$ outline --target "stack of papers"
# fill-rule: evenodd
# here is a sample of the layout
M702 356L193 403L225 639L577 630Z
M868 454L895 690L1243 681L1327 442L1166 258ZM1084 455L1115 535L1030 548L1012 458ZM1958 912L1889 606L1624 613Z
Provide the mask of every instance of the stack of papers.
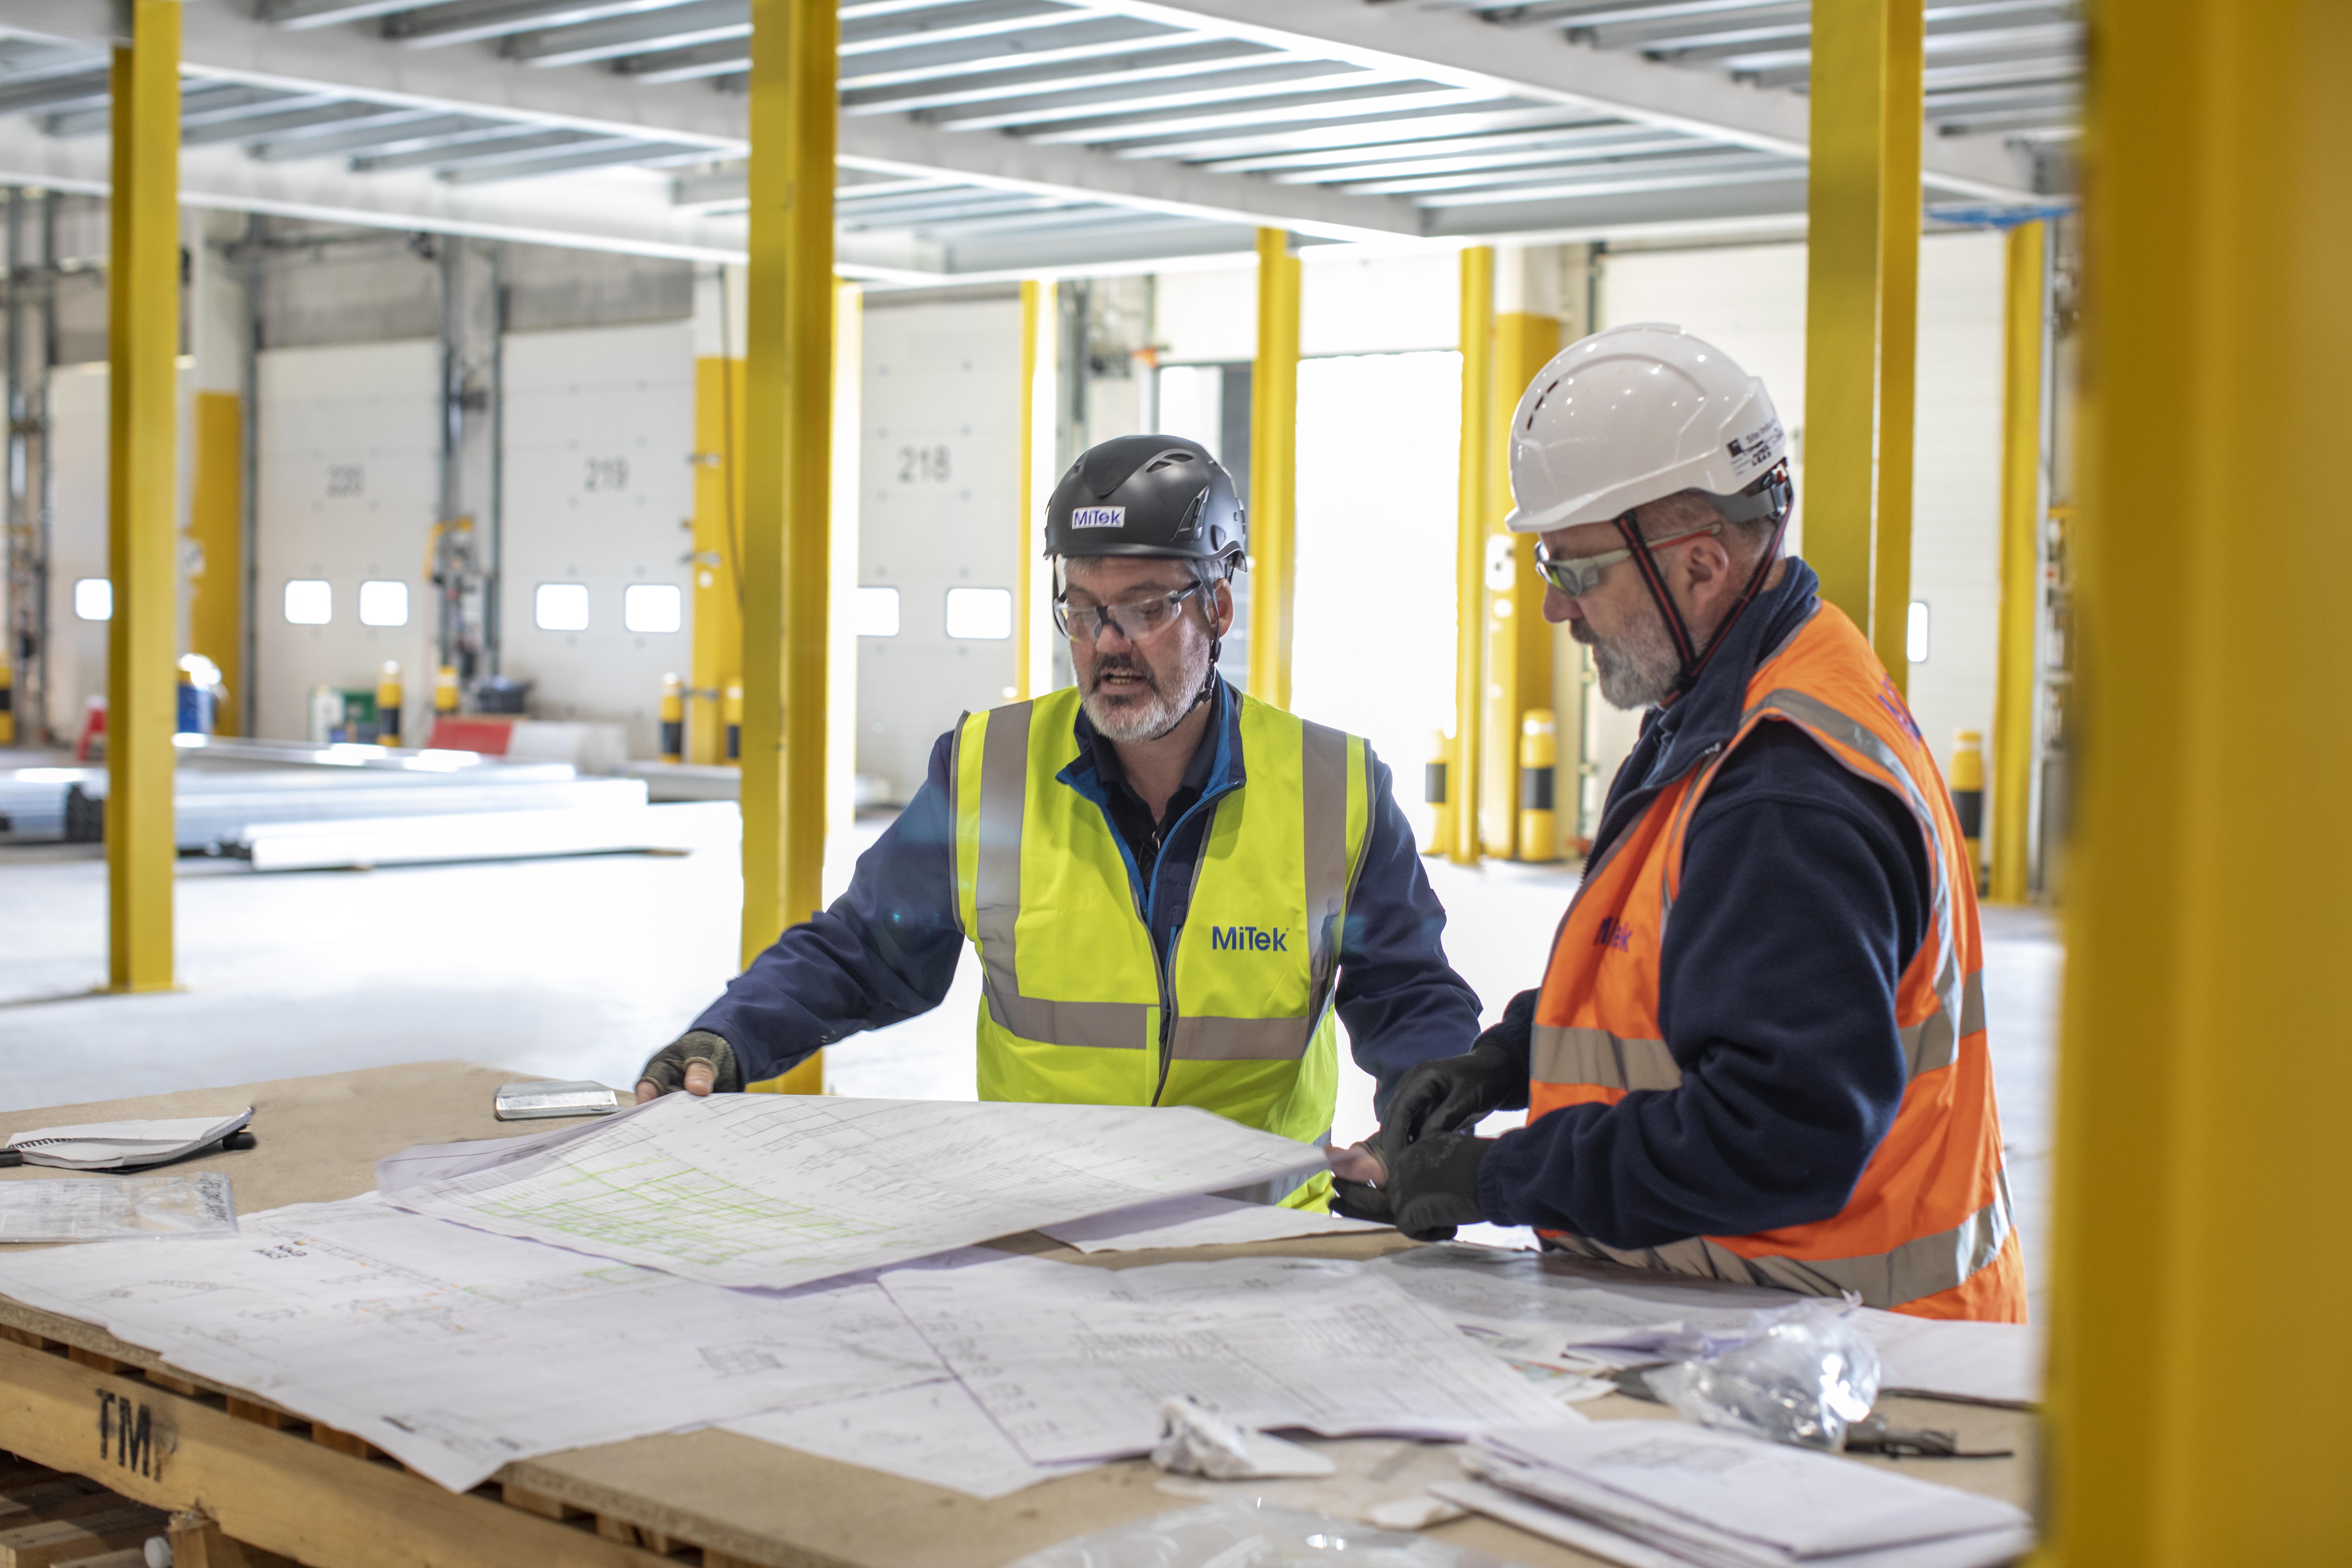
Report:
M175 1159L218 1142L244 1128L253 1116L252 1106L225 1117L122 1121L27 1130L9 1137L5 1147L19 1153L26 1163L86 1170L136 1168Z
M1591 1553L1639 1568L1789 1568L1800 1563L1822 1568L1990 1568L2028 1552L2034 1542L2029 1516L2009 1504L1835 1457L1678 1422L1620 1421L1492 1432L1475 1445L1473 1462L1485 1482L1439 1483L1431 1489L1444 1498Z
M1491 1426L1582 1420L1360 1264L1271 1257L1107 1271L1010 1256L968 1268L897 1270L882 1276L882 1285L986 1411L1034 1463L1048 1466L1146 1453L1160 1439L1161 1403L1188 1394L1251 1428L1302 1428L1330 1436L1378 1434L1460 1440Z
M726 1286L789 1288L1154 1200L1305 1176L1327 1167L1320 1149L1190 1108L885 1100L809 1096L675 1096L533 1138L415 1147L379 1163L378 1181L387 1201L417 1213Z

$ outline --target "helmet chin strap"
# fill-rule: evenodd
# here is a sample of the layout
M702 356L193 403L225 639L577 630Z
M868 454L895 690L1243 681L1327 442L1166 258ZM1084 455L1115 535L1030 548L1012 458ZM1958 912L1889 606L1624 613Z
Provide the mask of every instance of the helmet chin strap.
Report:
M1658 564L1642 534L1632 510L1612 520L1664 622L1678 656L1678 676L1669 698L1689 691L1738 619L1758 595L1779 553L1789 513L1784 506L1776 521L1770 539L1744 586L1703 650L1697 647L1686 622L1668 590Z

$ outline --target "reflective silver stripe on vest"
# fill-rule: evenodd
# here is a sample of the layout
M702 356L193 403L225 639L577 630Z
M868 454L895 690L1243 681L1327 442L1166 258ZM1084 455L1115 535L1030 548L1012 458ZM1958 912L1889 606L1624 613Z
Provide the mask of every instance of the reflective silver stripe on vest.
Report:
M1531 1035L1531 1077L1538 1082L1593 1086L1629 1091L1646 1089L1668 1090L1679 1088L1683 1079L1678 1067L1664 1040L1621 1038L1599 1028L1537 1024Z
M2004 1171L1998 1175L1995 1197L1955 1228L1905 1243L1885 1254L1834 1259L1799 1259L1782 1257L1744 1258L1707 1237L1694 1237L1652 1248L1622 1251L1575 1235L1547 1237L1548 1244L1563 1251L1625 1264L1826 1297L1852 1290L1868 1306L1889 1310L1956 1288L1995 1261L2012 1227L2011 1203Z
M1016 961L1016 925L1021 905L1021 845L1026 797L1029 735L1033 704L1023 703L992 710L984 731L975 879L975 938L982 962L984 992L992 1017L998 1026L1024 1039L1065 1046L1112 1049L1145 1049L1152 1044L1148 1005L1088 1002L1058 1002L1027 998L1020 992Z
M1777 713L1825 735L1875 763L1890 778L1926 836L1932 866L1932 914L1940 958L1932 987L1939 1004L1936 1015L1900 1031L1908 1078L1951 1065L1956 1060L1958 1040L1983 1029L1980 980L1971 973L1963 986L1954 928L1951 891L1940 823L1901 759L1878 735L1845 713L1806 691L1777 688L1751 706L1742 717L1742 734L1759 719ZM1671 914L1671 894L1662 900L1662 924ZM1886 784L1836 759L1872 783Z

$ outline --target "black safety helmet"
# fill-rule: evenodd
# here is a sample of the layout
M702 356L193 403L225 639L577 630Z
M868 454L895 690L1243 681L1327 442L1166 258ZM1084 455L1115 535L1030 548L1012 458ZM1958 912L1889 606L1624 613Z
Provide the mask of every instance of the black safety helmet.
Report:
M1045 553L1050 556L1140 556L1227 561L1227 574L1242 563L1247 550L1246 520L1231 476L1201 444L1181 437L1145 433L1107 440L1085 451L1056 486L1046 506Z

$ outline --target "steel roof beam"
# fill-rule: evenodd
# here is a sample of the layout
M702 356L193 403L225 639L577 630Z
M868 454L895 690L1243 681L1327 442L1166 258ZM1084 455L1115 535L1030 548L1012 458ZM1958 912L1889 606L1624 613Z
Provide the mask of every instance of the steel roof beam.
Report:
M1046 67L1121 54L1138 54L1223 42L1227 47L1257 47L1230 40L1216 40L1118 16L1103 16L1053 30L1051 47L1034 47L1018 35L954 41L929 47L913 47L877 58L873 68L845 70L840 81L845 91Z
M380 17L393 13L411 11L442 3L442 0L258 0L255 14L257 21L289 30L305 30L336 26Z
M380 155L404 151L449 134L484 129L488 122L474 117L436 115L406 109L345 126L300 127L271 133L267 139L252 142L246 151L263 163L279 163L315 158Z
M1204 131L1233 130L1352 120L1359 122L1412 110L1456 107L1496 100L1472 89L1429 88L1424 82L1394 82L1353 97L1323 97L1288 104L1255 105L1234 110L1153 120L1099 119L1076 128L1022 133L1020 139L1035 145L1106 145ZM1379 141L1376 127L1367 140Z
M1276 151L1202 163L1196 166L1218 173L1262 173L1276 180L1328 178L1314 172L1390 161L1403 168L1419 160L1433 160L1458 154L1496 153L1543 147L1571 148L1624 138L1670 137L1682 143L1699 144L1679 134L1620 121L1593 121L1568 126L1519 132L1423 139L1326 149Z
M623 164L657 168L663 162L699 156L699 150L625 141L601 143L585 143L578 150L503 162L483 161L436 171L437 179L453 184L478 184L541 177L553 174L606 168Z
M522 156L534 153L578 146L590 142L619 142L624 138L599 138L577 132L535 130L530 127L507 125L479 132L436 138L410 149L377 156L352 158L350 167L356 174L420 168L438 170L488 158Z
M540 68L590 62L666 47L685 47L751 35L750 0L689 0L686 3L580 25L512 33L505 38L500 52L509 59Z
M845 13L840 54L843 59L957 40L990 37L1037 29L1051 29L1090 22L1104 15L1101 7L1041 4L1034 0L982 0L977 4L957 7L953 14L959 18L943 26L895 22L870 27L853 25Z
M257 138L314 127L329 127L380 115L379 106L348 102L337 104L318 104L304 108L289 108L281 112L223 120L183 131L183 146L249 142Z
M1746 158L1767 155L1696 142L1679 133L1643 127L1636 129L1626 142L1583 147L1539 148L1459 155L1422 161L1374 163L1272 175L1277 183L1318 183L1360 193L1383 188L1372 182L1417 179L1542 168L1559 169L1633 156L1706 152Z
M1579 165L1414 176L1348 184L1339 188L1359 194L1411 195L1476 190L1502 193L1518 189L1560 190L1588 184L1616 187L1622 182L1680 180L1702 176L1747 174L1761 169L1787 176L1790 162L1772 154L1718 146L1700 155L1653 156ZM1629 184L1622 188L1653 188L1641 184Z
M654 53L619 57L611 63L613 70L634 80L653 87L694 80L704 80L749 71L749 37L745 37Z
M458 0L426 11L396 13L384 20L383 36L411 48L432 48L493 39L517 34L646 13L677 5L681 0Z
M1289 0L1277 9L1254 0L1091 0L1096 7L1168 25L1216 32L1293 51L1326 54L1373 68L1404 70L1466 89L1546 101L1577 103L1717 140L1799 157L1805 153L1809 133L1808 105L1797 95L1767 91L1630 55L1563 43L1556 47L1531 47L1526 33L1481 22L1475 15L1349 0ZM2030 176L2007 150L1980 143L1947 142L1928 147L1924 158L1924 178L1937 188L2001 200L2031 196Z
M31 81L0 84L0 116L80 107L92 101L104 101L111 91L109 71L102 65L95 70L79 74L51 76Z
M1367 89L1391 89L1400 85L1383 74L1360 71L1334 62L1268 56L1264 64L1226 69L1208 80L1181 79L1167 86L1139 90L1115 79L1081 78L1098 84L1061 89L1034 88L1006 100L987 100L984 112L917 111L916 119L957 131L992 130L1143 114L1260 99L1298 100ZM864 116L889 111L889 105L859 106L856 112Z
M1201 40L1185 50L1065 63L1027 71L993 73L969 79L932 78L897 90L843 88L843 113L918 112L956 106L1028 99L1081 89L1110 89L1132 84L1193 79L1221 72L1234 73L1236 80L1246 79L1241 73L1253 69L1276 71L1308 62L1229 40Z

